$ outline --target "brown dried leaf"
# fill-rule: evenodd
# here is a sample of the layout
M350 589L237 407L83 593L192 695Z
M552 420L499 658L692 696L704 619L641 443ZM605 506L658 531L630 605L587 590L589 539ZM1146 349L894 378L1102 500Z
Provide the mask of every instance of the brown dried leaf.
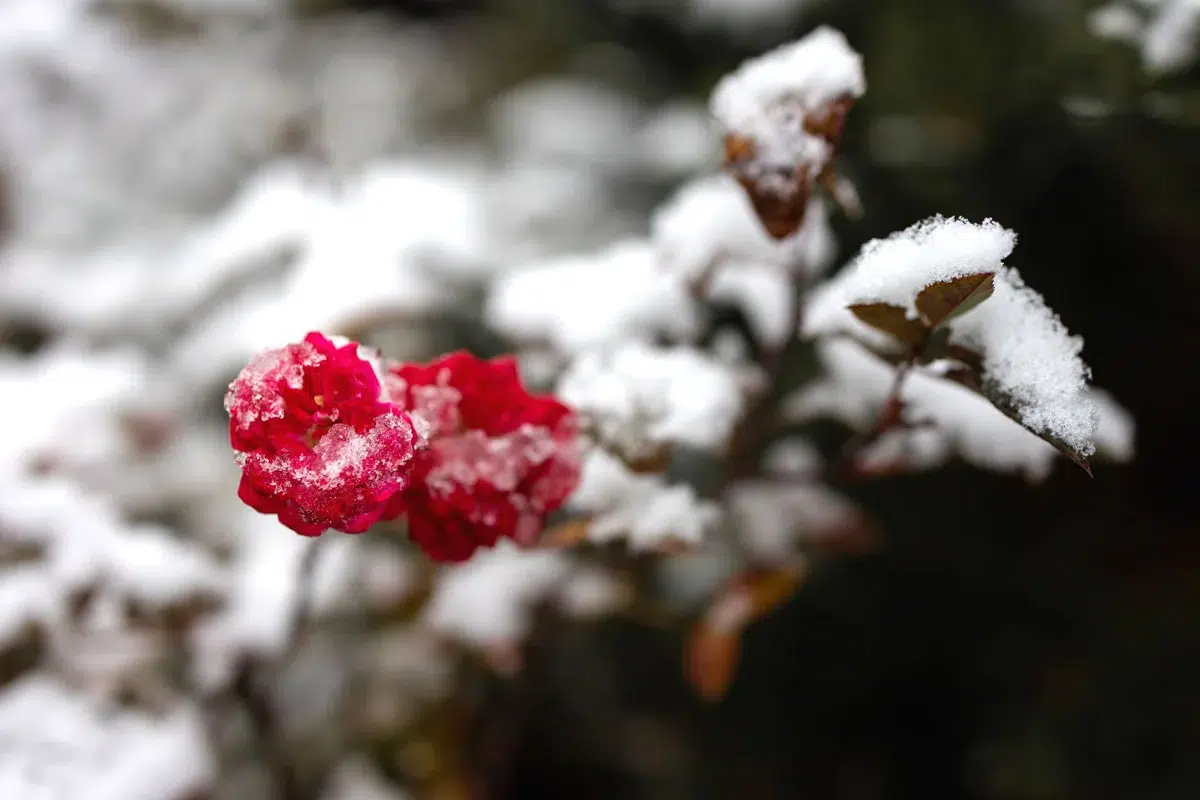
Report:
M989 272L964 276L947 281L939 282L926 287L917 295L915 302L918 313L929 328L934 328L953 318L971 310L990 297L994 290L994 273Z
M908 318L906 310L901 307L884 303L852 304L849 309L859 320L894 337L904 345L911 348L919 346L926 338L928 331L920 321Z
M765 231L774 239L781 240L793 235L802 227L806 214L811 189L799 176L785 176L793 185L790 192L782 193L762 189L756 182L738 177L739 181L747 193L753 208Z
M712 702L723 697L732 681L740 656L740 630L720 630L702 621L693 631L686 646L685 659L685 676L702 699Z
M793 595L803 582L808 570L803 565L788 565L774 568L755 569L735 576L719 594L705 615L697 624L688 640L685 653L685 676L703 699L713 702L723 697L734 677L739 660L741 635L746 625L777 607Z
M804 130L808 133L823 138L836 148L840 143L846 119L855 102L855 98L849 95L845 95L824 107L808 113L803 120Z

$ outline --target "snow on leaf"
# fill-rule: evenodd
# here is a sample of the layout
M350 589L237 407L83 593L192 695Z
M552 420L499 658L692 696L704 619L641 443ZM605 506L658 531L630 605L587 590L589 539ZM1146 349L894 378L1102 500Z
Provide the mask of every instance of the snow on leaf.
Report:
M551 551L523 550L503 540L492 550L481 551L464 564L444 567L436 579L432 595L424 612L424 624L432 630L448 638L470 646L485 648L517 643L524 637L530 624L533 606L554 590L569 573L570 565L563 554Z
M625 240L595 254L556 257L501 275L493 284L485 311L485 321L499 332L520 342L544 342L567 354L633 339L647 339L659 333L679 338L695 332L698 322L696 305L681 277L660 270L654 249L645 241Z
M599 448L593 448L586 457L580 486L569 502L569 509L592 516L585 530L591 541L602 543L622 539L626 539L632 549L642 551L665 551L700 546L707 532L720 519L720 508L715 503L700 500L690 486L668 484L662 476L633 474L619 459Z
M773 239L765 233L744 193L730 176L719 174L694 180L686 184L657 211L652 221L652 239L665 267L692 280L726 262L771 265L809 275L817 274L829 266L835 249L826 207L822 201L814 200L802 226L797 232L781 240Z
M73 800L82 796L95 800L181 800L208 788L216 773L199 715L187 707L179 708L162 718L108 708L84 696L74 694L47 677L36 674L0 692L0 796L33 800Z
M632 461L654 454L664 442L712 450L721 448L728 440L745 406L735 373L692 348L656 348L632 341L608 353L591 352L580 355L559 381L558 396L585 417L594 436Z
M850 266L814 297L806 311L803 334L810 336L841 332L858 333L852 313L838 309L864 303L885 303L903 308L911 319L921 316L916 299L932 285L945 284L923 301L931 321L936 316L950 336L947 342L981 354L983 392L1030 431L1062 446L1074 460L1086 459L1093 451L1097 412L1087 390L1088 369L1081 359L1082 339L1070 334L1039 294L1025 286L1018 273L1002 264L1015 243L1015 234L990 221L977 225L964 220L932 217L886 239L869 242ZM976 306L947 320L949 302L964 294L955 311L975 302ZM960 285L958 280L992 273L990 297L986 297L986 278Z

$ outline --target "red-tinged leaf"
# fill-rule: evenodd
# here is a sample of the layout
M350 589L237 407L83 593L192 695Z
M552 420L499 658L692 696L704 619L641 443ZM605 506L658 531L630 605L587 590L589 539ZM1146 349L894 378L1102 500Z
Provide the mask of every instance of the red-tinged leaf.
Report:
M711 702L721 699L725 694L734 677L740 657L740 629L724 630L714 627L703 619L693 631L686 645L685 658L685 674L688 681L702 699Z
M926 287L916 296L915 303L919 314L928 327L932 329L955 317L966 313L990 297L994 290L994 281L995 273L989 272L964 276L947 281L939 282Z
M806 114L803 121L804 130L808 133L823 138L836 148L840 143L846 118L855 103L855 98L850 95L844 95L833 102Z
M788 184L787 191L766 190L755 181L739 177L739 182L746 191L752 206L764 229L773 239L782 240L794 234L802 227L806 214L811 189L799 175L779 175L781 180Z
M929 333L928 329L919 321L908 318L906 310L901 307L884 303L853 304L847 308L862 322L890 335L906 347L915 347L922 343Z

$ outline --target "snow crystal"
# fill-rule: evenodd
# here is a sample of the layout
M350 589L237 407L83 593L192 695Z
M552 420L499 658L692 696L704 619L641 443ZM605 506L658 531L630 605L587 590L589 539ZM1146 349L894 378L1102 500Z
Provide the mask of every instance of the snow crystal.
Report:
M1057 316L1035 291L1026 287L1015 270L1007 269L996 275L994 295L973 311L951 323L952 339L983 352L984 384L992 384L1012 400L1023 423L1035 431L1054 435L1085 456L1093 453L1097 419L1096 407L1088 393L1087 381L1091 373L1080 357L1084 341L1069 334Z
M646 241L622 241L597 254L560 257L507 273L494 282L485 312L485 321L500 333L520 341L547 343L562 351L570 353L629 340L646 338L661 333L683 338L697 328L697 308L680 277L661 271L653 248Z
M589 538L596 542L608 542L625 538L633 550L660 550L674 544L701 545L705 535L720 519L720 509L715 503L700 500L689 485L669 486L661 475L636 475L612 455L596 447L586 457L579 487L569 501L570 509L591 515Z
M826 204L820 197L810 200L803 225L796 233L780 241L767 235L744 192L732 177L723 173L698 179L686 184L656 212L652 224L652 238L664 266L692 281L729 260L754 265L775 265L807 275L815 275L827 269L833 259L835 247Z
M136 712L107 708L81 695L74 694L45 676L34 675L0 691L0 796L25 800L73 800L84 796L92 800L179 800L208 788L214 777L215 766L207 746L202 719L193 709L181 708L160 719Z
M510 433L490 437L482 430L471 430L455 436L444 436L434 440L437 464L427 475L426 484L433 495L449 496L458 488L469 490L478 482L484 482L502 492L513 493L530 470L560 453L561 446L553 431L543 426L524 424Z
M832 153L829 142L804 130L804 115L822 111L844 97L859 98L866 90L861 56L851 49L841 33L823 25L800 40L750 60L718 83L711 100L711 110L727 131L749 138L755 145L754 162L766 171L783 169L789 172L801 165L807 167L809 178L815 178L826 165Z
M677 443L704 449L719 449L727 442L745 406L735 373L698 350L686 347L658 348L632 341L608 353L590 352L579 355L560 381L556 394L589 422L597 438L632 458L650 455L663 443Z
M303 386L306 370L322 363L327 358L308 342L300 342L282 348L262 351L250 361L230 386L225 396L224 405L226 411L235 417L238 427L245 432L256 423L285 417L286 401L282 391L284 387L298 392Z
M351 425L341 423L333 424L308 453L285 452L269 457L259 452L237 453L238 460L258 475L268 478L283 496L303 496L306 507L322 508L341 499L375 497L381 488L397 482L403 473L402 469L414 456L407 444L414 434L407 416L388 412L378 416L369 430L359 434Z
M524 551L506 541L501 541L494 549L480 552L464 564L445 567L439 574L423 616L425 624L442 635L469 645L480 647L512 643L523 638L531 622L530 615L533 606L556 587L569 574L570 564L562 553L551 551Z
M848 330L870 341L887 340L886 334L870 333L845 310L850 304L882 302L906 308L911 318L916 318L915 299L921 289L933 283L985 272L995 272L993 295L976 308L948 323L952 340L983 354L983 381L1011 399L1023 423L1034 431L1054 435L1085 456L1092 453L1097 409L1087 393L1088 369L1081 359L1082 340L1069 334L1059 319L1036 292L1026 287L1017 272L1003 265L1015 242L1015 235L989 219L978 226L965 220L934 217L888 238L868 243L848 268L813 297L805 310L802 333L809 336Z
M905 403L904 420L915 425L933 425L894 433L878 445L873 461L886 461L884 452L907 460L917 469L937 466L954 452L973 465L1000 471L1019 472L1034 480L1046 477L1057 454L1053 447L1021 427L974 392L921 370L914 370L906 379L901 397ZM797 391L784 404L788 419L803 420L829 415L859 429L869 428L890 392L896 369L851 340L834 338L817 342L818 356L826 373L824 378Z
M1001 271L1004 259L1011 253L1016 241L1015 234L989 219L978 225L963 219L933 217L887 238L868 242L849 266L835 280L843 292L837 300L842 304L881 302L906 308L915 319L915 296L924 288L932 284L974 274Z

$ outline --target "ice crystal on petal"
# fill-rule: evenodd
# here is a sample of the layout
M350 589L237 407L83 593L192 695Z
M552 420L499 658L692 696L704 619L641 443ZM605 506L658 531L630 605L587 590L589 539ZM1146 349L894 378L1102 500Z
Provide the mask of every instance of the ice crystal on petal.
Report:
M314 536L329 528L359 533L378 520L391 497L406 486L413 456L422 439L405 410L384 400L374 356L365 360L363 348L355 342L338 343L314 332L304 342L265 352L251 361L230 387L225 403L230 415L230 436L243 472L239 497L259 512L278 514L281 522L300 533Z
M428 430L428 446L415 455L412 484L394 499L384 516L407 515L410 536L435 560L456 561L466 560L479 546L491 546L504 537L528 545L539 533L546 515L560 506L578 482L579 460L574 414L554 398L531 395L522 387L514 359L481 360L466 352L455 352L427 365L395 365L386 383L390 398L404 406Z

